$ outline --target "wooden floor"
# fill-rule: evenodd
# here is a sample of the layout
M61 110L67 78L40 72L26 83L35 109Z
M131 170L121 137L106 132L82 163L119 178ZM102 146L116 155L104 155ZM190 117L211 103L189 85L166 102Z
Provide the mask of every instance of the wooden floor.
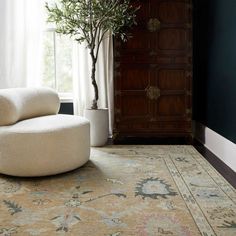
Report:
M194 141L194 145L193 145L202 155L226 180L235 188L236 188L236 173L222 161L215 155L205 147L203 145L196 141Z

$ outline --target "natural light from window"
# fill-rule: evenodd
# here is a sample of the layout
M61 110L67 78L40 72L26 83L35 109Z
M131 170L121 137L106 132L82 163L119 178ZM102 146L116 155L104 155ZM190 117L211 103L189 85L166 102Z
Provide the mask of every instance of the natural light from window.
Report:
M61 98L71 98L72 90L72 48L72 44L73 46L72 40L68 36L60 35L55 32L55 27L52 26L52 24L46 24L46 28L44 32L43 39L43 60L42 71L43 85L55 89L59 93Z

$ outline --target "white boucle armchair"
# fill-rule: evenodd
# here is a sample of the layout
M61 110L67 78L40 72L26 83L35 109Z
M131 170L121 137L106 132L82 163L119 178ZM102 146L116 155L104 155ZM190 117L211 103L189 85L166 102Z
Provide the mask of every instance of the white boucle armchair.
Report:
M14 88L10 89L0 89L0 173L9 175L20 176L43 176L61 173L77 168L84 164L89 160L90 152L90 125L88 120L82 117L70 115L62 115L58 114L60 104L58 94L53 90L46 88Z

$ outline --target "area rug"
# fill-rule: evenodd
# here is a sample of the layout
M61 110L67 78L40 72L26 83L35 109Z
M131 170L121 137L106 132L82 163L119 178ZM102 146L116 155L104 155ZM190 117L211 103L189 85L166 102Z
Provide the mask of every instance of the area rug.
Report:
M0 175L0 235L44 235L107 236L156 236L161 235L174 236L193 236L197 235L210 236L215 235L236 236L236 190L191 146L149 146L108 146L101 148L92 148L90 161L83 167L64 174L41 178L17 178Z

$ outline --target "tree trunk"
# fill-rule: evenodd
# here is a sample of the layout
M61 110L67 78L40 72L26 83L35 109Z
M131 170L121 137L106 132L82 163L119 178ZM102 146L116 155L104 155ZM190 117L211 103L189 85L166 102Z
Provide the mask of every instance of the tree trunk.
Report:
M92 84L94 88L94 100L93 98L91 109L96 109L98 108L97 104L98 98L99 100L98 92L98 88L95 77L96 67L96 58L94 56L94 52L92 49L90 53L92 60L92 69L91 76Z

